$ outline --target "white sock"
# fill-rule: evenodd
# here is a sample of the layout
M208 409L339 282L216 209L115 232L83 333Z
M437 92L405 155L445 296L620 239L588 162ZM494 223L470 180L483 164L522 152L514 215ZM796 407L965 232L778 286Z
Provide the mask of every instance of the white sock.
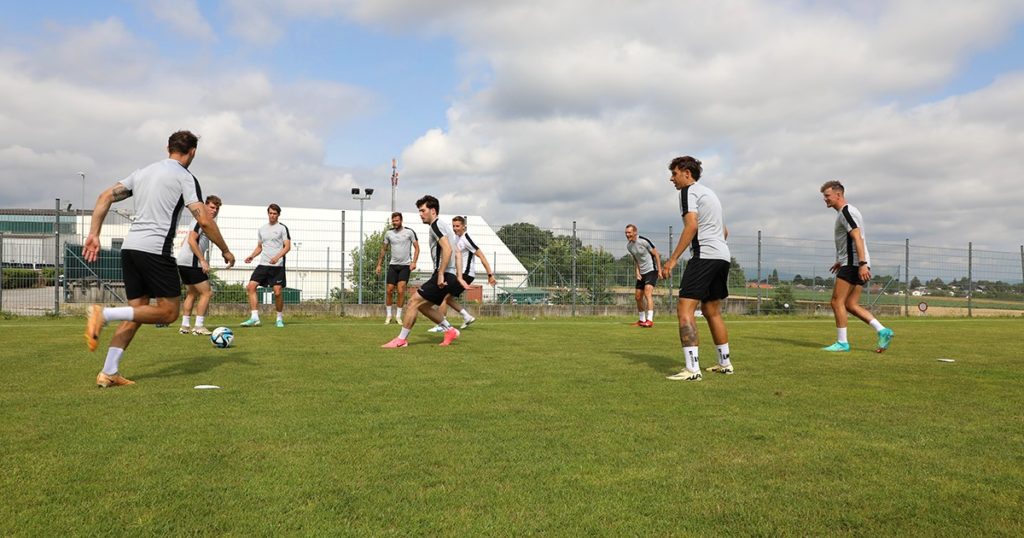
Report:
M878 332L879 332L885 329L885 327L876 319L872 319L869 323L870 326Z
M453 327L451 325L446 318L444 318L439 325L446 330L447 330Z
M107 307L103 309L104 322L117 321L132 321L134 318L134 311L133 307L128 306L126 307Z
M683 348L686 364L686 368L692 372L699 372L700 370L698 355L698 346L687 346Z
M203 327L204 325L205 320L205 316L197 316L195 326L198 327Z
M401 319L402 317L402 309L403 308L399 307L396 310L396 317L397 319Z
M103 374L112 375L118 373L119 362L124 351L124 349L120 348L110 347L102 370Z
M652 310L648 310L646 313L647 321L651 321L653 322L654 311Z
M276 317L277 321L282 321L283 319L283 312L277 312Z
M190 316L186 315L183 315L182 320L181 326L187 328L190 326ZM197 319L197 326L198 324L198 317Z
M643 322L646 321L646 312L644 311L638 311L638 315L639 321Z
M409 335L411 330L403 327L400 332L399 337L401 339L407 339L408 335Z
M252 310L251 313L251 319L255 320L259 320L259 314L258 310Z
M716 346L718 351L719 358L718 359L719 365L724 366L730 366L730 356L729 343L724 344Z
M391 318L392 316L392 308L394 308L390 305L386 305L386 314L388 318Z
M846 326L841 328L837 328L837 341L841 343L848 343L847 334L847 330Z
M467 309L463 308L459 313L460 313L464 320L468 320L472 318L470 314Z

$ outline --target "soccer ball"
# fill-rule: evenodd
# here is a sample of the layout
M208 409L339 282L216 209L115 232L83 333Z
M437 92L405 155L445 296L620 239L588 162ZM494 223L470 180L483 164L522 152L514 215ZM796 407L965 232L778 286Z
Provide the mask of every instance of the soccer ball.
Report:
M226 348L231 346L234 337L233 332L229 327L218 327L212 331L210 338L214 346L218 348Z

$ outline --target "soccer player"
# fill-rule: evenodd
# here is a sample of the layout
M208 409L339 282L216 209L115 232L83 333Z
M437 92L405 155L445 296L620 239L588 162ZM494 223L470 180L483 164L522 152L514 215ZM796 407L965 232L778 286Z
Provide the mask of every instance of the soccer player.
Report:
M119 373L120 360L142 324L172 323L178 316L180 304L180 282L173 251L173 239L181 210L187 207L206 235L220 248L229 269L236 261L224 240L216 223L203 203L199 181L187 170L196 155L198 137L189 131L178 131L169 136L167 148L169 157L134 172L99 195L94 210L89 234L84 244L83 257L90 263L97 259L100 249L100 234L103 222L113 203L134 197L137 217L131 224L121 250L121 260L126 294L129 306L105 308L95 304L89 307L87 324L84 336L90 352L96 350L100 333L105 323L113 321L121 322L111 340L104 366L95 379L97 386L103 388L135 384ZM155 305L150 304L151 297L157 300Z
M653 290L657 286L658 276L661 270L660 254L649 239L639 235L637 227L633 224L628 224L625 229L627 241L626 249L633 258L635 263L636 281L636 289L635 296L638 314L638 321L633 325L641 327L653 327L654 304L653 297Z
M286 285L285 255L291 250L291 239L288 227L278 221L281 210L280 206L272 202L267 209L268 223L258 229L258 243L252 254L245 259L246 264L251 263L256 256L260 256L260 263L253 272L246 288L252 317L239 324L244 327L261 326L257 302L256 290L258 286L272 286L275 300L276 318L276 327L284 328L283 313L284 304L283 289Z
M681 279L677 311L679 323L679 334L686 364L679 373L669 376L669 380L698 381L702 379L698 357L698 334L695 319L696 310L700 305L718 352L718 365L708 368L712 372L731 375L734 371L730 358L727 329L721 314L720 301L728 297L728 275L731 263L730 252L726 242L728 234L720 201L712 190L698 183L702 173L701 161L689 156L675 158L668 167L672 173L670 180L680 192L679 205L684 225L683 233L672 254L661 269L661 278L668 278L678 259L689 244L692 254Z
M449 293L457 294L462 292L458 276L459 270L452 248L457 240L452 228L445 222L438 218L439 201L431 195L427 195L416 202L422 222L430 225L429 243L434 265L434 273L417 291L410 299L409 306L404 313L403 326L398 336L382 346L384 348L399 348L408 346L407 338L415 324L418 311L445 329L444 339L440 346L447 346L460 336L459 330L451 326L433 306L441 304Z
M204 327L205 317L213 292L208 275L210 267L206 257L211 242L197 221L194 227L188 234L185 242L177 256L178 272L182 281L186 286L187 292L183 307L184 312L179 334L210 335L210 331ZM206 198L205 204L210 217L215 219L223 202L218 196L211 195ZM197 315L194 327L190 329L190 316L198 297Z
M894 335L892 330L883 326L869 311L858 304L863 286L871 279L870 260L863 228L863 219L860 212L845 200L845 187L838 181L832 180L822 185L820 191L823 195L826 206L835 210L837 214L835 225L836 260L829 270L836 275L831 302L837 329L837 342L821 349L831 352L846 352L850 351L847 330L849 312L869 325L877 331L878 339L876 352L881 353L888 349Z
M381 272L383 259L388 248L391 247L391 258L387 269L385 302L386 308L386 319L384 324L390 324L392 320L392 311L396 289L398 295L395 319L402 320L402 309L404 305L407 285L412 271L415 271L420 249L417 236L414 230L403 227L403 215L399 212L392 212L391 217L392 229L386 232L379 256L375 272L378 276Z
M489 285L496 286L496 281L487 258L467 233L466 217L456 215L452 222L452 228L458 239L455 251L459 257L457 263L464 266L461 275L460 285L465 289L475 280L474 257L478 257L486 270ZM439 307L442 315L445 320L448 307L455 309L463 318L463 323L459 329L465 329L477 320L456 300L462 292L458 294L449 294L444 302ZM443 332L443 325L437 325L427 332Z

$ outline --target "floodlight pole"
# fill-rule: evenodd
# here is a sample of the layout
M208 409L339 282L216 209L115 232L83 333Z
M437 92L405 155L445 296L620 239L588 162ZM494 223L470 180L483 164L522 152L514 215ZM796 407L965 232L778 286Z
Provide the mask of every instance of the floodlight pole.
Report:
M84 249L85 234L84 229L84 213L81 212L85 209L84 201L85 197L85 180L86 174L83 172L78 172L82 179L82 186L81 205L79 211L81 215L80 234L80 241Z
M362 305L363 287L363 267L365 263L366 254L363 247L364 237L363 233L364 213L364 202L370 199L374 189L366 189L352 188L353 199L360 200L360 220L359 243L359 248L360 256L359 260L358 293L358 304Z

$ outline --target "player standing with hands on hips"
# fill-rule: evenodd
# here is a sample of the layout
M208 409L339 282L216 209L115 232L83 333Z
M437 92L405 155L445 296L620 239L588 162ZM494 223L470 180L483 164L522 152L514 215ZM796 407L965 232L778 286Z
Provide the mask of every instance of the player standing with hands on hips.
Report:
M111 340L104 366L96 379L96 384L102 388L135 384L119 373L119 362L142 324L170 324L177 318L180 307L181 284L173 249L173 241L181 211L187 208L208 238L220 248L228 268L232 267L235 260L210 213L204 205L199 182L188 170L197 153L198 137L189 131L177 131L168 138L168 158L136 171L102 193L96 202L89 234L83 249L83 256L88 263L96 262L100 249L100 235L103 222L113 203L134 197L137 215L131 224L121 250L121 261L126 295L129 306L110 308L92 304L89 308L85 339L90 352L97 349L100 332L105 324L112 321L121 322ZM150 305L151 298L156 299L156 305Z
M848 313L852 313L877 331L878 339L876 352L881 353L888 349L895 332L885 327L866 309L859 305L859 298L864 285L871 279L870 259L863 230L863 219L859 211L845 200L845 187L838 181L833 180L825 183L820 190L824 198L826 206L837 211L835 225L836 261L829 270L836 275L831 303L835 318L837 330L837 341L821 349L831 352L850 352L847 332L848 320Z

